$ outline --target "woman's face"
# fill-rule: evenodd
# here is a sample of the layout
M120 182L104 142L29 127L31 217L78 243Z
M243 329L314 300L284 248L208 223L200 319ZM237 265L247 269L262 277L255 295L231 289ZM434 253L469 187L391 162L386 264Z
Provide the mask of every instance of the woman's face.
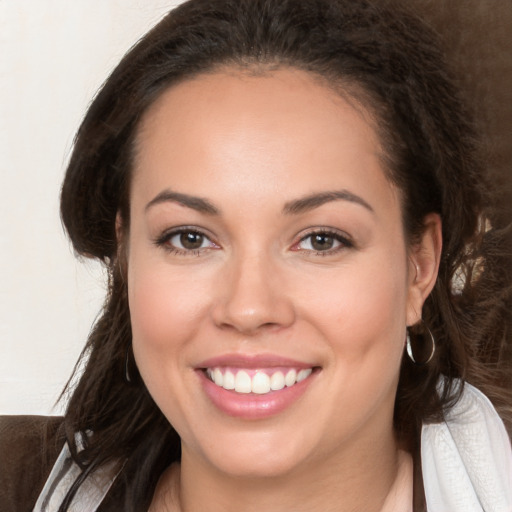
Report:
M418 248L406 248L400 209L400 194L383 172L382 151L369 117L303 71L285 69L257 76L231 70L200 76L170 88L146 113L139 130L131 194L130 225L127 245L129 298L135 358L145 384L158 406L182 437L183 460L235 475L276 475L324 464L380 443L393 442L392 415L406 328L420 318L422 303L435 279L435 255L439 224L435 218Z

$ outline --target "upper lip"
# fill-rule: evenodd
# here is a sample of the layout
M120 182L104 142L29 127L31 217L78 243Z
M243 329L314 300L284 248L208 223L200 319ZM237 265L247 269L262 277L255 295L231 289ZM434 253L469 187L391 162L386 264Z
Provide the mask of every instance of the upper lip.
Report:
M317 365L311 363L299 361L294 359L272 354L226 354L207 359L198 364L196 368L203 369L208 368L229 366L234 367L255 369L260 368L285 367L296 368L300 369L305 368L311 368Z

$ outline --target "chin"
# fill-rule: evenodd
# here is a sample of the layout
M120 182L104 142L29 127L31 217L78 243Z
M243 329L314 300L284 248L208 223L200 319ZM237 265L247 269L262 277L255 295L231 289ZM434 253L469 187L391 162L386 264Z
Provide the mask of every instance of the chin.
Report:
M216 467L218 471L230 476L240 478L274 478L284 476L297 470L306 463L307 455L310 451L306 445L315 443L308 442L301 436L294 437L289 433L277 433L266 430L262 432L235 432L216 435L212 432L211 438L216 440L210 445L200 448L202 457L206 458L210 464Z

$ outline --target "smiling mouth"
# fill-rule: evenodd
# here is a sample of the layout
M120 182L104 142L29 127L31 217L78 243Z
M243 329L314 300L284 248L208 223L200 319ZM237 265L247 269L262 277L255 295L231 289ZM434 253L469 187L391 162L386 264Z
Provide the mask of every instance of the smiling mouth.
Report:
M214 367L203 370L207 377L217 386L227 390L242 394L253 394L264 395L276 391L280 391L286 387L289 388L306 379L311 375L314 369L313 367L309 368L261 369L241 369L221 367Z

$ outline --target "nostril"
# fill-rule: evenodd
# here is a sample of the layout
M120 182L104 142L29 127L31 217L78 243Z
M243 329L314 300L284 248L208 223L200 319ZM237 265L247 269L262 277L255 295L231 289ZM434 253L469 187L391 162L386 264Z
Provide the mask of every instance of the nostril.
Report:
M283 308L277 308L272 305L268 305L261 304L257 307L239 307L234 303L230 303L217 307L214 313L214 319L215 323L219 328L228 329L233 329L248 334L258 331L263 330L267 331L281 328L289 323L294 317L294 315L284 311Z

